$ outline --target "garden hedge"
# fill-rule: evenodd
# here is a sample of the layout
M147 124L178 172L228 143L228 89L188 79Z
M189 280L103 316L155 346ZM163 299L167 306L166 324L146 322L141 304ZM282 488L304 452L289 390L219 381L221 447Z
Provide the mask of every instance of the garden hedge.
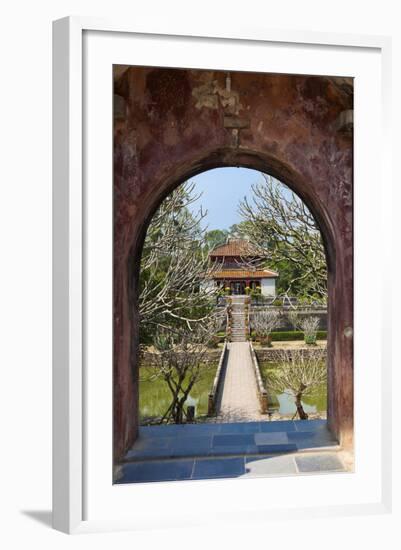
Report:
M301 331L278 331L276 332L271 332L272 341L289 341L300 340L300 341L304 340L304 333ZM327 340L327 331L317 331L317 340ZM253 332L252 336L256 336Z

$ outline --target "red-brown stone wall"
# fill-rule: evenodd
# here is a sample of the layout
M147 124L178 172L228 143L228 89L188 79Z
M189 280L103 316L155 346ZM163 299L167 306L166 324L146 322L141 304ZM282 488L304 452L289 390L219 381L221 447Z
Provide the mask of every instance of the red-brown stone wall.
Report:
M243 166L267 172L279 178L299 194L314 214L320 226L327 250L329 271L329 422L344 444L352 443L353 396L352 333L353 314L352 291L353 262L352 221L352 134L339 126L339 114L352 108L352 81L348 79L307 76L243 73L227 73L215 71L124 67L119 66L115 72L114 181L114 454L118 458L136 437L138 424L138 314L136 306L136 295L142 242L152 214L165 196L186 179L204 170L224 166Z

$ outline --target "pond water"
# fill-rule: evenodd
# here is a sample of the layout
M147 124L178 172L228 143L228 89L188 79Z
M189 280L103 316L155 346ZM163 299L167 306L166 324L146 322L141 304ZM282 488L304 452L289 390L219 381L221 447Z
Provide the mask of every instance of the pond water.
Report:
M140 371L139 395L140 422L144 424L148 423L153 419L163 416L171 402L171 393L165 381L161 378L155 377L156 369L152 367L141 366ZM208 395L211 390L217 366L212 364L203 366L200 378L194 386L186 402L187 405L194 405L196 417L207 414L208 404Z
M291 394L285 393L277 394L270 390L268 382L269 371L275 368L275 364L270 362L259 365L264 384L268 391L269 395L269 406L276 408L279 413L283 415L295 414L296 410L294 399ZM321 384L310 394L304 397L302 404L306 413L313 413L326 412L327 408L327 384Z
M164 415L171 401L171 393L165 381L155 376L156 370L152 367L142 366L140 370L139 395L140 424L146 424ZM204 365L200 378L193 388L186 404L195 406L195 412L196 418L203 417L207 414L209 392L212 386L217 367L217 365ZM316 388L314 392L304 398L302 402L306 413L314 413L325 412L327 407L327 388L325 384ZM269 405L283 415L291 415L295 413L296 409L293 397L287 393L277 394L269 391ZM259 366L266 388L269 370L275 367L274 363L266 363Z

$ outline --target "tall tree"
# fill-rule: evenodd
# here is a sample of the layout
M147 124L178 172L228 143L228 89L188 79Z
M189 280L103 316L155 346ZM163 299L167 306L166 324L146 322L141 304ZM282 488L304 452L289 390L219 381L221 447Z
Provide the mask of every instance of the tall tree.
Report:
M204 241L205 239L205 245L208 251L212 250L212 249L221 244L225 243L229 234L227 230L216 229L210 230L205 232Z
M248 226L247 222L243 221L239 222L230 226L229 231L230 236L235 238L236 237L241 239L246 238L248 238Z
M220 326L224 312L215 311L208 319L197 323L193 327L191 332L180 327L172 330L160 329L157 333L153 342L156 352L154 356L156 365L154 377L165 381L170 391L171 400L167 409L158 422L171 422L179 424L185 421L186 409L186 403L192 389L199 379L204 365L209 343Z
M189 206L200 198L194 192L195 183L185 183L179 187L165 199L154 216L149 226L144 244L141 262L139 307L141 324L141 339L146 341L155 331L157 327L183 326L190 331L196 323L208 316L212 309L214 291L201 285L207 266L207 254L204 249L204 232L201 227L201 221L205 215L201 209L195 214L191 213Z
M245 197L240 204L239 209L243 219L247 224L247 231L253 243L259 247L262 254L268 258L269 266L283 274L280 282L284 293L290 295L296 295L325 302L327 298L327 270L325 253L320 231L311 213L300 198L283 184L263 173L263 182L252 186L253 195L251 200Z

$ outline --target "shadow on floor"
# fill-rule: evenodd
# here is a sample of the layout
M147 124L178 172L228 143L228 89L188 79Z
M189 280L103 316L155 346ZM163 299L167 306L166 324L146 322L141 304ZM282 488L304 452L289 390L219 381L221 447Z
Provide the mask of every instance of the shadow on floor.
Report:
M293 454L282 454L266 456L245 456L210 458L201 458L136 462L123 464L121 469L120 476L116 483L120 484L129 483L215 479L232 478L248 478L278 476L299 475L317 473L326 473L345 472L344 466L336 452L327 452L323 453Z
M52 511L50 510L22 510L21 513L26 516L47 527L52 527Z

